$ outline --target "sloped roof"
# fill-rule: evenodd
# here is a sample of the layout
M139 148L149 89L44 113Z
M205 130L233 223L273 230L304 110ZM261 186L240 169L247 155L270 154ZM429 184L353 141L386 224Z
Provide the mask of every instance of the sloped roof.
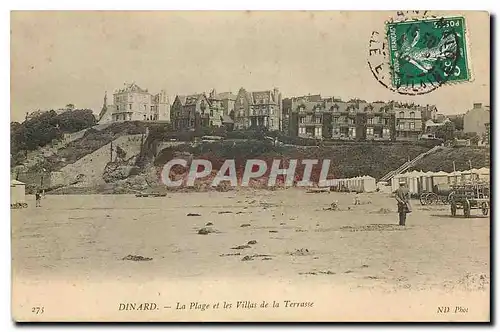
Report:
M187 96L183 95L177 95L176 98L176 100L177 98L183 107L185 105Z
M291 97L292 101L297 102L301 100L312 102L322 102L323 100L320 94L315 94L317 95L310 95L295 97Z
M221 92L223 93L218 93L217 98L221 100L225 100L227 99L232 100L236 100L236 95L235 95L231 92Z
M332 108L333 107L335 111L342 112L346 110L348 105L346 102L331 102L331 101L326 103L326 109L328 110Z
M125 88L118 90L118 93L129 92L137 92L146 93L148 92L147 89L143 89L138 86L135 82L134 82L130 84L126 84Z
M12 179L10 183L11 186L16 185L24 185L26 184L22 182L14 179Z
M185 102L185 106L191 106L196 104L199 98L203 96L203 94L192 94L194 95L190 95L186 96Z

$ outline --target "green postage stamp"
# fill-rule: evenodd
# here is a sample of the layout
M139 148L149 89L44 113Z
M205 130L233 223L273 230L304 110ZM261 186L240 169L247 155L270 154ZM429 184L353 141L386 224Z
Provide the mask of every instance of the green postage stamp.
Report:
M434 18L429 18L399 22L392 22L387 24L387 33L392 79L392 83L395 88L406 87L425 87L426 85L439 86L446 83L452 83L470 80L470 75L467 54L465 18L458 17Z

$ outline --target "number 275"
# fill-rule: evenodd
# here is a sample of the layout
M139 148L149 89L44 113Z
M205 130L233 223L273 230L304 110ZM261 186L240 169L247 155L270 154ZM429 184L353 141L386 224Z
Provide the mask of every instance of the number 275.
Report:
M44 307L32 307L32 313L37 314L35 315L42 314L44 313Z

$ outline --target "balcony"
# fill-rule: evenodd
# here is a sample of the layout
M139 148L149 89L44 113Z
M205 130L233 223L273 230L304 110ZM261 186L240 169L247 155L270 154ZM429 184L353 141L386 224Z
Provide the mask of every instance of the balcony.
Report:
M305 122L300 122L298 123L299 127L312 126L316 126L321 127L324 125L320 122L321 123L318 123L314 121L303 121Z

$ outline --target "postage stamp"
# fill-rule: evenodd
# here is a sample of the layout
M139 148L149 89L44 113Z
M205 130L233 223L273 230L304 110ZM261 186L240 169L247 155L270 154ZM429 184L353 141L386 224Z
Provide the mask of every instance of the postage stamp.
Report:
M387 33L390 61L392 69L392 83L394 87L409 86L413 87L418 86L424 87L428 85L440 85L446 83L466 81L470 79L466 47L465 22L464 17L448 17L444 18L434 18L401 22L387 23Z

